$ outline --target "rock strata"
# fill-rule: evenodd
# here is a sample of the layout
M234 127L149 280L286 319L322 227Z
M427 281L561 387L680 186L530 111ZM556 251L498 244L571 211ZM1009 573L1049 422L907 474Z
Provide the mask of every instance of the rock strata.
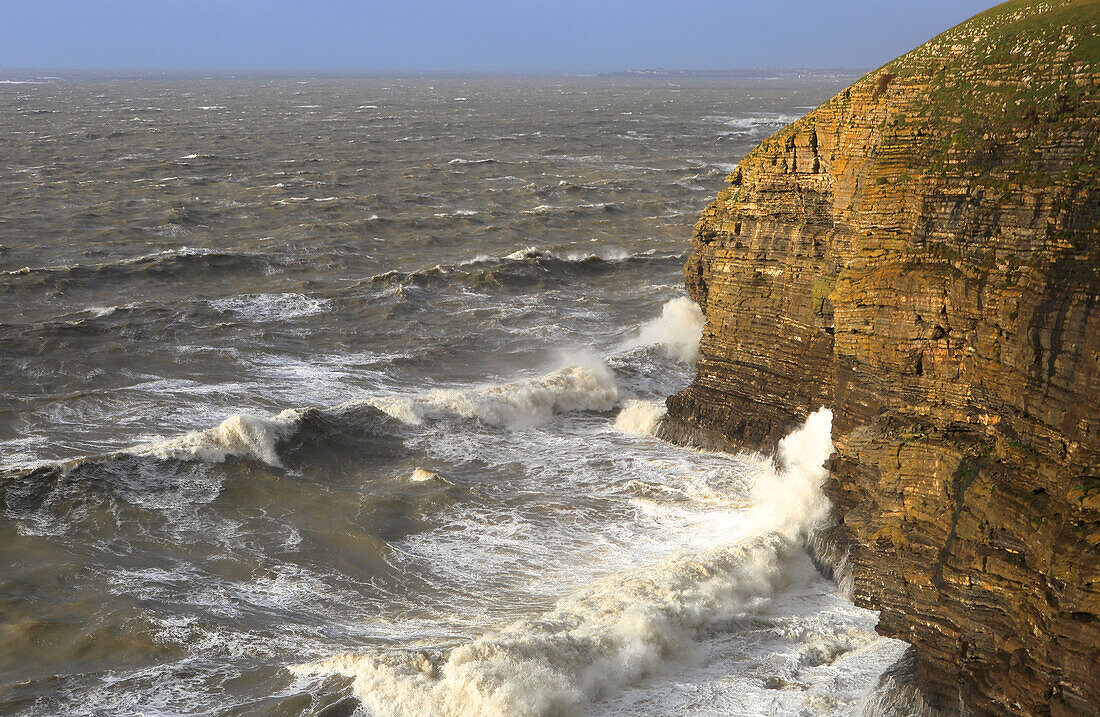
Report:
M662 436L712 447L769 447L819 405L833 407L836 448L826 489L834 504L857 603L881 611L879 631L913 644L920 686L931 705L952 709L963 703L974 715L1100 715L1100 245L1100 1L1023 1L1000 4L871 73L814 111L766 140L746 156L695 226L692 255L685 267L686 287L707 315L696 378L689 388L670 398Z

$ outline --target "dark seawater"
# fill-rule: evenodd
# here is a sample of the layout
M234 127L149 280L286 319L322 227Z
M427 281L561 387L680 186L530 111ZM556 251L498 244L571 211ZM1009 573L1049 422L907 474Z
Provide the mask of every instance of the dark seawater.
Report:
M0 93L0 714L469 715L861 714L872 708L875 681L902 646L874 635L875 614L856 609L812 569L798 541L824 504L816 488L828 444L828 414L819 414L788 442L778 461L692 452L651 438L664 398L689 382L702 319L680 287L692 224L738 159L756 142L822 101L853 79L840 76L541 79L36 78L8 73Z

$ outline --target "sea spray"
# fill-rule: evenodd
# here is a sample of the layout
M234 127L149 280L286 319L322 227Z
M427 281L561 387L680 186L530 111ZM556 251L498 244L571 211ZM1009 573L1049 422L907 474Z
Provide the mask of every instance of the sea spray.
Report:
M628 349L646 346L658 346L665 355L685 363L694 363L698 356L698 350L705 319L698 305L688 297L677 297L663 304L661 315L643 324L635 337L625 342L624 347Z
M610 410L619 402L619 393L614 377L608 368L601 364L572 365L536 378L466 390L440 390L418 397L384 397L372 399L371 403L392 416L410 425L420 425L425 419L453 417L477 419L486 424L517 430L544 424L556 413L583 410Z
M244 414L233 414L216 427L139 445L127 450L128 454L143 457L152 457L164 460L195 460L214 463L221 462L230 456L254 458L274 467L282 467L276 448L279 441L295 431L302 415L297 410L289 409L270 419Z
M808 417L802 426L779 441L776 456L777 470L763 475L754 485L753 496L756 504L766 508L753 514L753 519L763 521L759 528L785 530L793 537L802 538L826 516L829 504L821 490L821 486L828 473L824 464L833 451L831 436L832 411L821 407Z
M432 482L449 485L453 485L453 483L440 474L417 466L407 479L413 483L428 483Z
M614 427L619 431L641 435L655 435L656 431L661 420L665 415L667 410L663 401L628 400L614 421Z
M820 492L822 464L831 451L831 412L822 408L782 442L777 457L778 469L761 477L755 492L759 501L728 543L701 552L681 555L646 568L611 575L558 602L554 609L535 619L522 620L450 650L374 649L292 667L299 676L321 678L335 673L353 678L356 696L375 714L407 717L423 715L522 717L580 715L590 702L638 680L697 657L699 636L728 630L766 608L772 596L812 580L815 573L801 551L801 538L828 505Z
M581 352L563 352L562 357L577 363L535 378L462 390L440 390L418 396L385 396L351 400L327 409L307 408L287 409L270 418L246 414L233 414L214 427L149 441L115 453L88 456L66 461L67 466L108 461L122 455L153 459L220 463L231 457L254 459L276 468L284 467L278 451L280 444L296 435L313 418L322 417L340 422L365 409L389 420L394 418L406 425L419 426L429 419L458 418L476 419L488 425L518 430L545 424L556 414L574 411L609 411L619 404L620 393L614 376L602 360ZM55 464L43 461L43 467Z

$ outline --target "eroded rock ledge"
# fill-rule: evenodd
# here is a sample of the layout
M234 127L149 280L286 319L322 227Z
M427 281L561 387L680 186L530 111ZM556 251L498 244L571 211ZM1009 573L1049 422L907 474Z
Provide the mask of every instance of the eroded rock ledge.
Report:
M857 603L881 611L879 631L915 645L920 683L930 703L949 709L963 702L976 714L1026 715L1100 714L1100 270L1100 1L1022 1L994 7L874 72L750 152L697 223L685 275L689 291L707 316L696 380L669 401L663 436L717 446L768 447L820 404L833 407L836 447L828 487L850 554Z

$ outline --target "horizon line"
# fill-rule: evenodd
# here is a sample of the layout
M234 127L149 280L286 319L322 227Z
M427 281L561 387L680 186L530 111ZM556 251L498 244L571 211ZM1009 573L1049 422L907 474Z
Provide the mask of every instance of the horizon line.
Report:
M270 69L136 68L0 67L0 73L35 74L42 80L48 76L40 73L66 73L74 75L135 75L158 76L178 75L239 76L326 77L434 78L551 77L666 77L733 74L742 73L816 73L850 74L866 73L868 68L840 67L780 67L757 66L707 69L631 68L618 70L525 70L349 70Z

